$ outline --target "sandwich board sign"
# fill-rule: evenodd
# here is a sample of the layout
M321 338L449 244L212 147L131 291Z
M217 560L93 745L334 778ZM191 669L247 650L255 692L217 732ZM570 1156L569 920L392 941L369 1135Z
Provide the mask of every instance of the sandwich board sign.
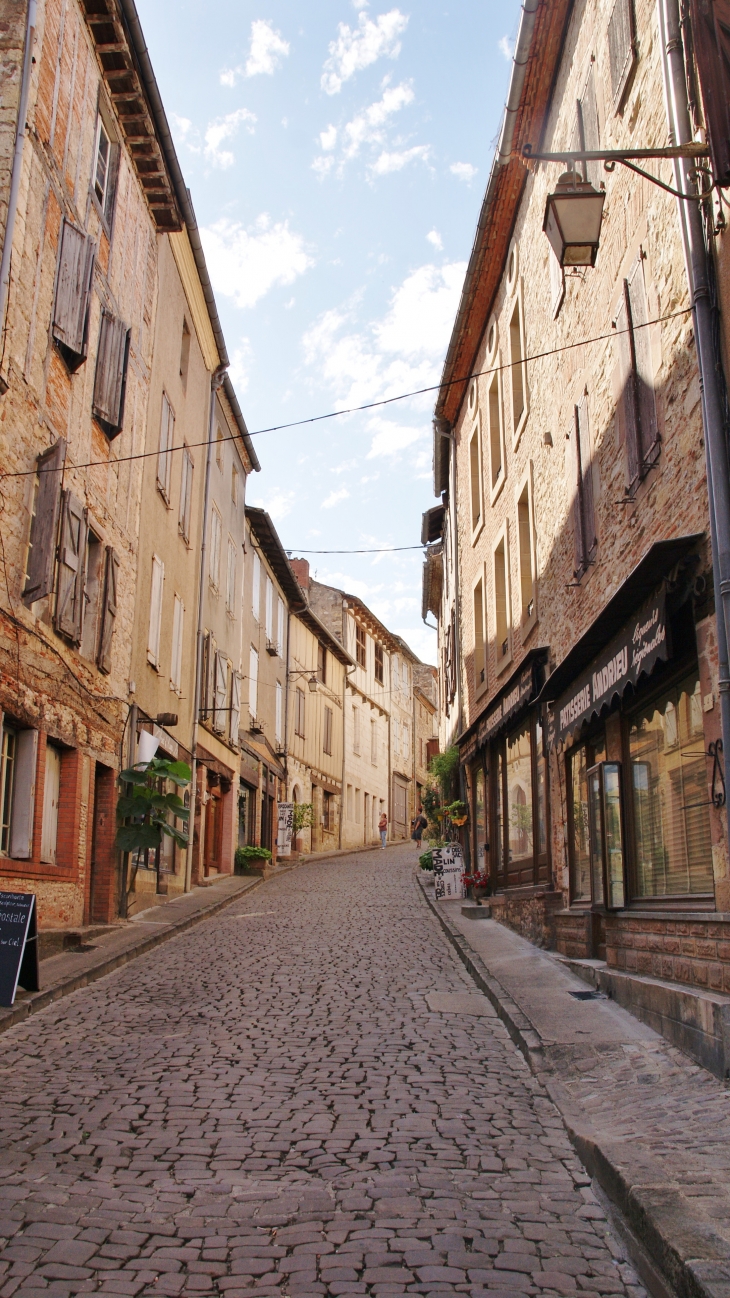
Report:
M291 855L291 847L293 832L293 802L279 802L278 810L277 855L282 857Z
M29 991L39 991L38 949L36 919L35 894L0 892L0 1006L9 1008L13 1005L18 985Z
M465 895L463 880L464 866L461 846L457 842L440 849L434 849L432 855L435 889L435 900L462 899Z

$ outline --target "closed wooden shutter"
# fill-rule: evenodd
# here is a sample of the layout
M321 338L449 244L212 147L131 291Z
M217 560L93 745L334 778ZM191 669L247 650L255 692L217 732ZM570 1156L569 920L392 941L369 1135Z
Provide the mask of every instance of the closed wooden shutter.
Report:
M61 522L58 557L58 577L55 622L56 629L74 643L80 642L82 628L87 530L87 516L83 504L69 491L64 491L61 506Z
M66 358L73 370L86 357L90 297L93 279L96 246L92 239L82 230L64 219L62 228L55 296L52 332L54 339L61 344L66 351Z
M66 441L60 437L50 448L38 457L38 484L35 499L35 507L31 528L26 584L22 600L28 605L50 593L53 588L56 542L61 491L61 480L66 454Z
M238 746L239 740L240 710L241 686L241 674L236 671L232 673L231 690L231 701L229 731L230 741Z
M32 857L38 738L38 732L34 730L22 730L17 732L15 753L12 802L9 844L9 853L12 858L27 860Z
M212 676L215 653L215 641L210 633L205 633L203 641L202 652L199 707L201 719L206 720L209 716L211 708L212 690Z
M640 254L626 281L625 298L629 317L637 419L638 428L639 468L640 473L643 477L658 453L659 440L649 326L644 277L643 259Z
M213 729L219 733L223 733L225 729L226 713L228 690L228 665L226 657L222 651L217 651L215 658L215 685L213 725Z
M130 334L126 323L104 310L102 317L96 367L93 401L93 413L108 434L114 435L121 430L123 419Z
M580 127L580 145L581 151L597 151L600 147L600 137L598 113L593 66L591 66L583 93L578 104L578 112ZM589 181L598 188L602 174L602 164L598 162L589 162L583 164L583 176Z
M611 90L614 113L620 110L636 59L636 51L634 31L634 18L632 0L616 0L608 25L608 35Z
M619 396L621 429L626 452L628 484L626 493L632 496L638 483L640 467L638 416L636 396L635 374L628 299L628 284L624 280L622 297L616 319L619 372Z
M730 185L730 0L690 0L690 11L695 54L714 175L717 182L723 187Z
M179 518L179 531L187 543L190 537L190 529L193 471L193 460L187 448L183 450Z
M112 642L117 613L117 588L120 559L113 547L107 546L106 551L100 638L97 659L99 670L108 675L112 668L111 652Z
M259 660L257 651L252 645L250 649L249 666L249 712L252 720L256 720L258 703L258 668Z
M586 395L580 405L576 407L576 442L579 455L579 482L584 543L584 561L585 567L594 561L597 545L595 522L592 461L588 415L588 400Z
M323 749L326 754L332 755L332 749L333 710L325 706L324 715L324 736ZM371 735L371 747L372 745L372 733Z
M160 642L164 579L164 563L155 555L152 560L151 588L147 656L149 662L158 669L160 664Z

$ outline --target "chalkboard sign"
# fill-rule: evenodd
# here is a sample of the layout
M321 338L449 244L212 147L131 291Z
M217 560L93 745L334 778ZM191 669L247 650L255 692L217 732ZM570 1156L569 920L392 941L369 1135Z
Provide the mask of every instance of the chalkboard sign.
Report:
M39 991L38 949L36 919L35 895L31 893L14 893L0 892L0 1006L9 1008L13 1005L18 985L29 991Z

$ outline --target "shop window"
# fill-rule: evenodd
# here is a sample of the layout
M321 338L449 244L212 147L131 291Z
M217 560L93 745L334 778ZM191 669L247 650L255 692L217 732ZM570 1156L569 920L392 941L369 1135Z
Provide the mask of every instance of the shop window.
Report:
M530 621L535 613L535 570L534 537L530 483L529 476L524 485L517 504L518 524L521 611L523 624Z
M574 407L574 424L569 441L569 448L572 459L571 476L573 530L574 534L574 577L579 580L595 560L597 545L594 508L593 477L588 412L588 398L587 391L581 403Z
M477 422L474 427L469 446L470 478L471 508L471 524L473 533L479 527L482 517L482 481L480 435L479 423Z
M547 809L548 805L547 788L547 761L544 749L544 737L541 722L537 719L535 730L535 748L536 756L535 769L536 773L535 782L536 809L537 851L538 858L546 857L548 849L548 834Z
M476 868L480 872L484 871L488 864L487 855L488 851L487 834L487 817L485 775L484 769L480 766L476 771L474 779L474 852Z
M507 533L505 529L494 551L493 563L494 573L496 655L498 665L507 660L510 654L510 642L509 578Z
M613 909L623 907L625 900L624 871L623 824L621 800L621 777L620 764L616 762L603 762L588 771L589 843L592 902Z
M570 868L570 896L572 902L591 901L591 859L589 793L588 770L606 759L605 740L601 737L570 751L568 762L570 806L569 810Z
M189 544L190 536L193 472L193 460L189 450L185 446L182 457L180 499L179 508L178 529L185 542Z
M332 755L333 749L333 709L325 705L324 714L324 727L323 750L325 754Z
M713 878L709 807L699 678L695 672L632 718L629 735L635 883L637 897L704 895L713 893Z
M510 367L513 421L512 425L513 439L517 441L521 432L527 409L527 395L526 368L524 356L524 338L521 302L519 294L513 308L509 327L510 349Z
M650 333L647 324L649 316L646 297L643 258L640 254L623 285L623 292L615 322L619 355L621 396L620 401L621 420L628 470L628 494L633 496L639 483L656 462L660 450Z
M508 874L510 883L522 882L522 873L529 862L529 883L532 879L533 867L533 816L532 793L532 766L530 736L531 727L528 723L508 736L506 744L506 793L508 857Z
M380 643L375 643L374 658L374 665L375 679L377 683L382 685L384 682L384 652L383 647Z
M478 693L486 683L486 651L484 621L483 579L479 579L473 593L474 647L474 672L475 686Z
M493 501L504 478L505 453L504 448L504 434L501 387L501 377L499 373L494 373L488 388L487 401L489 429L490 481L491 496Z
M187 380L189 362L191 335L187 321L183 318L181 341L180 362L179 371L183 389L185 391Z
M608 29L609 63L611 91L614 113L621 110L633 69L637 60L633 7L632 0L616 0L609 20Z
M162 399L157 472L157 486L165 501L169 506L170 496L172 465L172 450L174 443L174 434L175 416L167 395L163 392Z
M356 633L356 661L358 666L365 669L367 665L366 642L366 634L365 630L360 624L356 623L355 629Z
M492 862L492 875L502 887L506 882L505 869L504 818L503 812L504 792L505 760L504 749L502 745L497 749L496 760L493 765L494 780L492 793L493 801L494 828Z

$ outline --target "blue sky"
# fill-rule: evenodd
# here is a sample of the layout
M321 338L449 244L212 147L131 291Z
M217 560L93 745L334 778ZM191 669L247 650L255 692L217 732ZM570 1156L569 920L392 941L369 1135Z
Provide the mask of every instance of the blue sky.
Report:
M501 119L519 13L517 0L499 4L420 0L417 6L321 0L316 3L178 0L172 21L169 0L138 0L140 16L201 231L232 364L231 372L250 431L409 391L438 382ZM417 545L422 511L431 506L431 395L365 413L255 438L262 471L249 480L248 500L270 511L285 547L301 551ZM435 637L420 620L421 553L416 551L390 555L308 555L316 577L356 593L424 659L435 662Z

